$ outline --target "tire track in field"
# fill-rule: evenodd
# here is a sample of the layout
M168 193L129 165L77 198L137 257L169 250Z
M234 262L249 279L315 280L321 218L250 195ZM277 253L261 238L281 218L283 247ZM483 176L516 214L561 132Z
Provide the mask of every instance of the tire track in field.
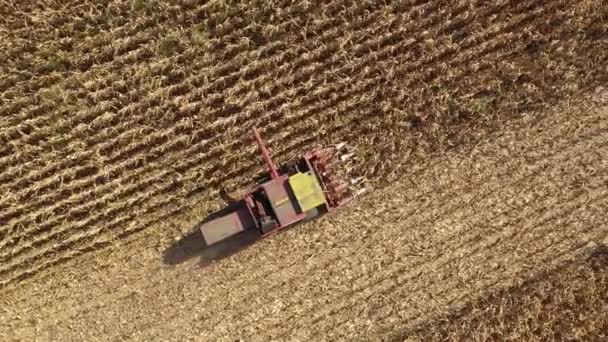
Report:
M564 133L560 132L559 136L567 137L571 135ZM567 129L569 130L566 130L566 132L571 131L571 129ZM583 124L583 126L589 127L588 126L588 125ZM584 140L583 138L582 140Z
M180 315L183 320L183 312L178 312L173 315L171 315L167 316L166 314L162 314L162 317L168 320L171 320L180 321ZM157 326L158 325L151 322L149 323L148 323L144 326L144 330L146 328ZM240 331L240 330L233 328L230 330L235 330ZM142 314L142 318L148 316L143 316ZM151 335L155 333L152 333L148 335ZM199 306L197 305L196 305L197 307ZM176 336L177 337L180 335Z
M124 258L120 259L119 262L124 262L128 259L130 259L136 255L140 255L141 251L138 251L134 253L129 255L124 256ZM91 264L93 265L88 265L92 268L99 269L99 267L106 269L109 265L103 265ZM46 273L46 274L42 276L44 277L43 278L38 279L42 281L47 277L52 277L54 273ZM157 272L162 268L160 267L157 268L151 271L153 273ZM60 300L65 301L69 298L58 297L57 299ZM135 241L131 241L124 247L129 248L128 246L133 243ZM139 280L143 279L143 277L142 277L134 279L136 283L138 279ZM425 196L424 195L420 195L420 196L416 198L418 199ZM434 191L428 191L427 194L429 194L433 192ZM48 303L43 304L43 306L50 303L51 302L46 302ZM422 170L417 171L422 173Z
M443 203L444 201L445 200L440 201ZM407 216L409 216L408 214Z
M517 277L523 277L514 281L495 292L490 292L491 288L486 286L480 291L481 295L473 298L469 302L449 304L451 309L447 316L444 314L436 315L430 320L420 320L420 323L408 324L411 328L405 329L398 329L391 333L384 331L390 341L396 341L397 336L404 338L405 334L411 334L416 331L420 333L423 328L437 325L435 321L440 318L454 317L454 314L465 313L465 321L471 320L474 321L479 319L482 315L471 312L471 304L478 307L487 300L497 299L505 305L504 300L515 291L515 294L534 294L535 291L529 291L531 286L546 284L551 283L550 288L554 291L565 286L563 279L559 279L565 274L572 274L571 271L576 270L583 266L587 268L590 266L588 262L593 253L588 246L579 245L581 250L576 250L570 254L569 251L559 253L553 260L549 259L541 270L533 272L532 276L519 273ZM553 286L556 279L563 286ZM497 310L497 306L495 302L492 306ZM457 319L457 323L462 323L462 319ZM521 301L517 300L516 302L520 302L517 306L520 308ZM507 304L507 307L515 308L511 305ZM572 278L570 275L563 278ZM491 314L495 315L496 311ZM547 297L543 295L539 297Z
M545 193L541 198L535 197L529 200L533 202L543 201L551 198L550 188L543 191ZM606 186L603 180L599 179L592 189L598 190L599 189L604 189ZM527 203L523 203L518 206L506 208L508 210L518 211L526 208ZM510 226L521 223L522 219L517 219L514 221L508 221L505 223L501 223L501 226ZM454 248L459 249L467 250L467 244L469 240L467 239L465 243L459 244ZM602 147L596 146L599 149L605 149L606 144L605 143L600 146ZM483 198L475 197L475 201L481 200L485 200L484 196ZM537 177L542 176L542 173L538 173L532 177ZM511 184L513 185L508 185L508 188L512 188L516 184ZM530 178L526 175L525 178L527 182ZM600 162L601 161L600 157L596 156ZM560 164L566 161L566 160L557 163ZM580 196L581 194L579 193L575 196ZM523 184L518 185L523 187ZM472 239L473 242L477 239ZM504 204L508 206L508 203ZM454 214L451 211L450 214ZM493 219L487 221L493 221Z

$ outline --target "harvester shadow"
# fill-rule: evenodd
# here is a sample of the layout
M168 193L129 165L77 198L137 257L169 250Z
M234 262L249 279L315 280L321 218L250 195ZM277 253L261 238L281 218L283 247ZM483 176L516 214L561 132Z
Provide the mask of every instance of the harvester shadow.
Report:
M207 222L214 219L225 215L235 210L239 202L233 202L225 208L210 215L193 227L189 233L174 243L163 252L163 263L169 265L178 265L196 257L200 257L199 266L204 267L235 254L245 249L257 241L261 237L261 233L256 230L245 231L213 245L206 245L201 232L200 227Z

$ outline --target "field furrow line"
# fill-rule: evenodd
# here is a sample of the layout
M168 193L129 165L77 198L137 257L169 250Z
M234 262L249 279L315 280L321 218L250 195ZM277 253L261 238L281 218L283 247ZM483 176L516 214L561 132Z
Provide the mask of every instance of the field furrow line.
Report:
M71 229L81 230L82 227L87 227L101 219L99 217L108 216L112 216L111 214L119 213L124 206L129 207L136 203L145 201L152 198L154 200L156 195L167 192L167 186L163 187L157 187L150 193L144 193L128 200L128 202L122 204L117 207L111 208L101 213L88 218L85 222L76 222L77 226ZM66 230L65 229L60 231L53 231L45 235L39 235L40 239L26 243L29 246L36 244L41 241L45 241L57 236L61 236ZM112 223L107 226L102 227L88 232L79 237L77 241L92 237L97 231L104 230L110 230L117 223ZM129 189L130 193L126 195L129 195L135 192L143 185L139 184ZM163 205L169 204L172 202L179 202L175 199L171 198L163 201ZM21 248L16 253L13 249L11 257L14 257L27 249ZM147 208L141 209L147 212L154 208L158 208L159 204L154 203L152 208ZM64 249L63 244L55 244L54 248ZM66 243L74 244L70 237ZM234 173L230 176L235 176L239 173ZM121 217L120 222L124 221L125 219ZM10 267L13 268L18 266L16 264ZM4 255L3 259L9 256L8 255ZM4 274L4 271L0 271L0 274ZM168 184L169 188L174 185ZM130 213L131 216L137 213ZM23 243L20 247L24 247Z
M372 54L375 48L377 52L386 46L393 46L397 44L400 37L404 37L410 30L414 31L417 29L428 29L438 22L433 19L426 20L418 24L417 28L411 24L410 21L402 17L397 19L399 23L403 21L411 25L390 33L386 36L377 38L371 41L364 41L362 45L358 42L356 46L350 47L354 54L361 54L364 50ZM351 66L338 65L331 59L309 70L325 70L330 69L335 70L337 74L351 74L361 68L361 63ZM294 74L293 76L279 79L279 84L275 87L280 88L291 85L294 79L300 79L304 80L309 79L315 73L307 72L302 75ZM323 77L313 80L315 89L323 83ZM296 90L296 94L306 94L307 88ZM282 101L272 105L279 106L288 101ZM267 108L265 104L259 107L260 111ZM439 4L435 3L428 6L436 6ZM324 90L327 94L331 90ZM320 51L322 56L325 52ZM261 114L259 113L256 110L255 114ZM365 33L364 37L369 36ZM338 67L337 71L334 67ZM289 101L289 98L284 99ZM459 9L454 10L458 11Z
M9 33L11 39L29 41L35 31L36 39L43 46L47 43L51 43L58 39L68 37L82 32L86 25L101 27L101 32L89 37L95 38L90 42L83 42L93 44L98 43L97 47L107 40L103 38L106 29L112 28L112 33L116 38L120 38L130 34L127 30L128 21L123 21L121 25L104 27L105 21L103 17L104 13L100 11L95 12L97 6L88 6L91 4L64 4L69 5L58 11L53 11L51 15L57 18L61 17L60 12L66 12L65 18L75 18L84 19L84 22L75 23L75 21L65 20L52 21L52 20L36 21L26 27L18 28L13 28ZM19 55L29 50L29 45L23 46L16 45L2 52L6 56L10 56ZM130 10L128 3L114 3L112 8L106 10L115 14L125 13ZM140 30L131 31L131 34Z
M206 90L212 90L219 87L213 84L200 91L193 92L180 100L190 100L194 98L198 98L202 97L206 94ZM199 81L197 80L204 80L207 76L197 76L187 81L196 86ZM268 66L272 64L268 60L270 59L265 59L263 66ZM218 112L216 109L210 116L212 117L218 114ZM283 65L287 65L287 58L282 59ZM242 77L237 73L229 76L233 76ZM248 86L241 89L249 89L253 86ZM222 82L221 80L216 83L219 84ZM270 64L264 64L268 62ZM271 78L267 78L270 80ZM181 106L184 107L186 106Z
M128 106L120 110L116 115L126 115L128 111L132 114L133 108L132 106ZM126 123L124 121L121 125L121 129L127 129L131 123L131 122ZM38 140L42 139L44 136L43 132L37 132L37 138ZM69 131L69 127L59 127L60 130ZM195 52L189 52L190 55L193 59L197 54ZM109 137L106 136L102 138L101 137L100 141L107 141ZM64 143L71 141L73 137L66 139L64 136ZM54 132L51 130L44 133L48 136ZM163 93L155 93L151 96L157 97ZM170 64L172 61L165 59L163 62ZM143 77L155 76L147 74L145 75L139 75ZM143 123L143 119L139 116L139 123ZM163 68L159 68L160 70L156 72L162 72ZM146 92L144 91L138 90L141 94ZM87 144L93 145L92 142L87 142ZM144 101L143 105L150 103ZM137 70L137 68L132 68L131 70ZM148 96L148 100L153 97ZM29 122L27 123L31 125L33 123ZM110 89L106 87L106 91ZM39 126L38 122L35 126ZM98 131L101 127L97 127ZM107 130L103 132L108 133ZM128 97L132 97L130 94ZM72 123L72 127L75 123ZM138 117L135 116L136 120ZM114 129L117 127L113 127Z
M0 271L4 280L0 284L0 288L12 282L22 280L39 272L51 266L66 262L79 255L90 252L102 247L106 247L113 243L113 239L120 239L121 235L117 232L112 232L111 229L115 226L126 225L139 215L145 215L150 218L144 221L147 223L154 223L167 216L159 214L169 203L180 201L175 196L167 197L161 200L157 199L148 207L135 213L130 213L125 216L120 216L110 221L106 230L108 232L107 236L97 236L95 235L104 228L96 228L93 232L88 231L79 235L74 234L67 239L63 241L63 245L44 249L40 248L34 256L34 261L36 257L41 257L46 258L46 261L37 266L22 269L20 264L14 264ZM169 215L174 214L176 210L169 211ZM32 257L23 260L26 264ZM79 245L77 248L69 249L75 245ZM137 223L133 223L132 226L138 227Z
M382 16L383 12L390 11L390 7L372 8L373 12L366 16L349 22L344 26L334 25L322 30L316 26L307 25L305 30L314 32L321 31L314 41L305 40L308 45L296 47L298 51L306 51L294 60L289 60L290 54L281 57L278 61L272 59L264 61L271 63L272 68L268 72L249 80L248 74L256 75L266 68L265 64L254 62L252 69L247 71L243 78L253 82L247 82L248 85L231 91L228 95L235 96L242 96L246 90L253 88L262 88L267 81L276 82L279 76L283 74L289 74L291 69L304 70L306 66L316 62L322 62L325 68L330 68L337 62L330 58L331 54L336 52L343 39L352 39L351 36L362 36L357 39L356 45L363 46L373 37L374 32L384 30L399 23L408 23L406 18L411 16L411 12L404 13L407 17L397 15L392 15L393 21L385 23ZM432 10L438 7L442 0L420 1L412 4L412 10ZM272 93L277 89L290 85L292 82L272 86L267 92ZM293 79L302 79L311 77L315 74L308 73L304 75L292 76ZM242 77L237 74L227 74L226 78ZM196 98L200 94L192 94L188 100ZM203 91L200 96L204 97L210 94ZM327 26L323 21L317 25ZM212 91L218 87L210 87ZM368 45L378 45L372 42ZM199 84L195 79L194 85Z
M138 251L137 253L139 253Z
M112 99L104 99L100 103L96 103L93 108L89 108L78 112L75 117L86 116L87 111L98 111L91 124L95 130L92 135L86 130L80 129L72 132L71 127L78 124L77 120L71 123L66 122L58 127L52 127L48 126L32 133L27 139L33 139L34 141L43 140L53 136L55 130L68 132L67 137L63 135L47 143L52 146L56 144L67 145L73 141L79 139L89 147L93 148L100 143L99 150L112 146L114 134L114 130L118 131L119 129L126 130L127 127L132 126L132 121L128 124L124 124L119 120L123 117L134 114L131 111L132 107L128 105L117 112L114 112L112 107L117 103ZM3 171L0 175L4 180L16 172L22 173L24 169L28 170L28 174L23 174L16 184L7 183L0 186L4 189L9 186L14 190L18 189L22 182L31 182L44 180L45 178L39 174L34 173L35 169L32 163L16 164ZM128 90L125 96L130 99L135 100L139 100L148 90L152 90L151 86L140 89ZM61 153L74 155L73 159L78 159L82 155L86 156L90 155L93 151L78 152L64 149ZM57 168L66 169L61 162L49 166L43 171L48 172L56 170ZM169 65L174 61L167 59L159 61L160 65L164 64ZM37 127L38 123L27 120L29 126ZM102 111L94 109L101 106L103 109L110 107L108 111ZM123 74L129 75L133 69L124 70ZM153 74L147 75L151 77L160 76L162 71L158 71L157 75ZM143 123L145 121L140 118L139 122L133 124ZM125 88L129 87L129 83L124 83ZM109 83L105 89L111 89ZM57 120L57 117L53 117L52 120ZM98 98L92 101L97 102Z
M74 226L69 226L65 228L57 230L45 230L44 232L36 231L37 236L36 240L27 242L21 241L19 247L1 255L0 259L5 260L18 256L34 247L39 247L41 243L50 241L72 230L79 230L83 227L94 225L100 221L103 217L110 217L121 212L124 207L131 207L136 203L141 203L146 202L158 195L167 192L168 189L174 186L174 183L159 187L155 187L145 183L151 180L147 180L142 183L137 183L125 189L126 193L121 193L121 198L127 198L138 192L141 193L134 197L130 197L127 202L114 207L107 208L104 212L89 216L85 222L74 222ZM109 230L117 224L112 224L91 230L80 237L82 239L91 237L101 230ZM229 173L227 177L233 177L241 174L241 171ZM152 187L153 191L149 193L139 191L147 187ZM50 222L64 222L65 218L54 218ZM3 246L4 248L12 246L15 242L10 240ZM86 211L98 209L100 212L102 208L83 208L79 211ZM287 145L286 149L293 149L296 142ZM169 204L176 199L167 199L162 203ZM246 164L248 168L254 166L255 162L250 162ZM63 248L61 243L55 243L55 248ZM150 177L152 182L157 177ZM211 180L216 184L219 180ZM153 207L159 207L155 203ZM145 208L141 210L149 210L149 208ZM113 197L112 201L117 201ZM0 270L0 275L4 273ZM91 204L86 205L91 207ZM73 242L67 241L71 244Z
M342 89L340 89L339 92L342 93L345 91ZM348 95L346 96L351 96L353 95L349 93L345 93ZM485 53L488 51L483 51L481 52ZM277 124L277 126L281 125L282 124ZM373 82L370 82L370 84L373 84ZM463 72L461 75L464 74ZM508 52L511 53L513 52ZM469 57L472 58L474 57Z
M332 87L331 91L335 91L337 89L333 88ZM338 88L338 90L343 90L340 88ZM328 92L329 92L329 91L328 90Z
M496 278L498 279L485 281L479 285L476 289L461 295L450 295L447 289L442 291L437 297L441 296L446 303L441 309L449 307L457 307L474 298L477 296L485 294L502 286L512 283L514 279L521 279L529 276L532 271L524 264L520 269L507 276ZM553 248L552 252L550 247L530 253L531 256L543 252L547 255L538 259L538 264L548 265L558 263L561 261L566 260L579 253L585 248L587 242L579 242L563 249ZM410 322L411 325L415 325L420 322L428 315L432 314L433 309L420 309L418 313L402 317L404 322ZM578 237L585 241L595 241L605 239L608 235L605 233L587 233L586 235ZM390 327L380 327L385 334L389 332ZM391 314L384 314L380 318L387 318Z
M322 93L314 93L315 97L326 96L332 93L340 92L344 91L344 85L342 85L333 87L331 86L326 89L322 90ZM432 63L432 61L437 57L432 57L427 60L422 62L418 62L414 67L409 67L409 65L407 70L414 69L424 65L428 63ZM367 62L361 62L357 64L357 68L362 68ZM391 54L391 57L396 57L398 52L392 51L395 54ZM473 54L472 56L468 56L468 58L473 58L478 55ZM377 63L382 63L379 57ZM373 71L372 71L368 73L373 73ZM272 118L274 119L274 117L269 117ZM374 70L376 69L371 69ZM362 80L365 81L367 80Z
M549 257L542 258L538 263L543 265L543 268L536 270L523 269L516 272L511 276L500 278L500 279L481 286L477 294L457 296L449 300L445 306L450 308L450 312L459 312L468 304L476 301L489 295L492 297L496 294L493 290L498 290L498 294L508 294L514 288L529 287L545 277L553 278L553 273L556 272L560 273L574 267L586 266L589 255L589 250L587 245L579 242L559 251L555 251L552 255L548 253ZM422 315L416 315L414 319L408 320L408 325L414 329L427 322L427 319L422 319ZM603 241L608 235L600 233L601 234L590 234L579 240L596 241ZM469 312L468 315L478 318L486 313L481 311L477 314ZM384 334L395 336L394 332L384 331ZM442 310L440 316L444 315L446 311ZM402 325L398 331L404 331ZM437 317L436 313L432 316Z
M0 115L2 115L2 119L0 119L0 126L2 130L17 126L23 120L35 117L35 111L24 112L28 105L32 105L35 99L30 96L18 96L26 91L30 94L34 94L39 90L47 87L48 85L57 83L64 79L63 75L56 73L47 75L38 77L38 78L28 81L29 85L28 89L11 88L3 92L0 92L0 101L4 102L0 108ZM7 76L5 76L4 81L10 80L15 78L14 72L9 71Z
M343 124L342 126L344 126ZM296 135L297 137L297 134ZM280 155L280 154L279 153L279 155Z
M155 39L159 37L162 34L168 35L173 31L165 29L164 31L153 26L150 32L138 32L133 36L126 36L124 46L117 45L117 47L109 46L105 47L105 54L109 57L107 63L116 62L120 64L125 65L128 70L136 70L143 62L144 64L146 58L142 58L142 54L137 51L151 51L150 44L155 44ZM76 75L76 78L70 80L72 81L80 79L84 81L89 78L91 71L87 70ZM4 134L9 136L14 135L18 127L12 130L14 131L3 132ZM143 56L151 57L153 55L149 52L144 52ZM23 125L23 120L18 121L18 125ZM42 121L46 123L50 121ZM123 68L121 72L125 71Z
M469 245L471 241L482 241L486 235L479 235L478 239L468 240L457 244L454 248L454 252L449 255L458 255L458 258L453 258L434 266L435 267L442 268L455 261L464 260L475 255L482 250L492 247L497 247L503 241L509 241L508 246L515 248L526 241L544 240L540 237L550 237L545 230L539 232L537 228L541 227L545 224L557 220L567 218L576 211L590 204L602 204L607 195L601 193L606 187L602 179L594 179L593 184L589 184L587 192L581 193L576 193L568 198L561 201L567 209L562 210L554 214L544 215L541 212L540 216L548 216L541 219L540 223L536 222L530 224L534 227L511 231L503 228L517 224L526 225L525 215L519 215L519 218L511 220L506 223L500 223L500 228L492 230L499 233L487 239L487 243L471 249ZM549 185L544 191L545 195L539 199L540 201L552 199L556 199L552 194L552 189ZM526 206L522 205L521 207L515 207L511 209L525 211ZM530 233L535 233L539 235L534 238L525 238ZM415 278L419 278L423 273L417 273ZM446 259L444 255L438 259ZM503 255L498 252L493 255ZM553 238L557 241L560 238Z

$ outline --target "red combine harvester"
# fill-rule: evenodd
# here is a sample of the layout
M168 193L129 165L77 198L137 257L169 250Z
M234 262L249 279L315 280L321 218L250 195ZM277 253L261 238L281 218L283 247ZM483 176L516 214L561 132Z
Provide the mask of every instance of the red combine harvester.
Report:
M362 187L356 188L361 180L351 180L352 185L337 179L331 171L333 165L349 158L353 154L342 154L345 144L339 144L331 147L318 149L299 157L279 170L273 162L269 152L255 127L253 132L263 158L269 169L270 179L243 195L230 212L207 221L200 226L200 230L207 246L212 245L245 231L256 230L264 237L277 232L298 222L311 219L332 211L344 205L356 195L364 191Z

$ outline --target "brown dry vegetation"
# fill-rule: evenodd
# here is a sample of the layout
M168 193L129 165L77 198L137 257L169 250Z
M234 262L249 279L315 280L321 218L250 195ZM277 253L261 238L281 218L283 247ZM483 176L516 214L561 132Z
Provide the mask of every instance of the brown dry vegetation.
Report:
M475 302L467 303L464 308L453 314L436 320L395 336L396 340L419 340L423 341L442 340L493 340L497 341L512 340L540 341L555 340L608 340L608 247L604 245L590 246L587 256L571 261L555 269L542 272L520 284L490 294Z
M198 269L196 260L176 266L165 266L159 261L163 246L156 231L169 230L173 226L191 227L201 218L197 211L164 222L129 240L46 270L20 284L7 286L0 297L0 339L17 340L47 339L56 340L152 340L159 337L174 340L210 340L227 339L264 340L367 340L394 336L393 331L403 331L477 299L481 295L518 284L539 270L556 268L593 241L600 243L608 239L607 206L608 183L605 176L608 148L608 103L560 108L515 124L506 124L502 130L465 149L455 149L423 163L419 163L389 188L371 193L344 211L263 241L233 257L206 268Z
M259 166L246 129L256 124L273 145L280 161L318 141L345 140L356 143L365 161L363 173L390 179L427 153L473 140L482 127L497 129L500 121L537 109L566 95L576 95L606 80L606 4L601 1L460 1L406 1L389 4L337 0L324 3L306 3L290 6L287 1L225 4L220 2L180 3L145 1L145 7L134 10L129 2L66 4L51 1L3 5L1 106L0 189L0 278L5 285L80 254L109 245L169 216L185 211L193 203L212 199L221 185L236 190L248 184Z
M413 170L433 163L442 153L470 147L491 132L500 132L515 121L532 120L565 98L574 103L608 83L608 4L603 0L557 1L524 0L478 1L419 0L386 2L336 0L293 3L289 1L93 1L0 1L0 285L16 297L20 286L39 286L41 279L56 279L49 301L20 302L7 295L6 300L36 317L35 308L53 311L54 300L72 303L60 288L75 273L94 289L102 284L70 266L97 267L99 279L128 265L138 270L125 271L125 283L140 289L143 272L162 272L152 263L169 241L193 227L174 218L187 215L193 221L218 207L219 189L240 190L249 185L262 168L247 130L257 125L281 162L314 144L346 140L357 147L360 171L380 188L392 183L419 182ZM586 117L596 137L592 147L604 152L605 111ZM539 157L530 152L531 159L554 158L553 147L539 147ZM455 190L434 204L442 206L467 194ZM231 273L231 260L210 289L236 274ZM125 325L125 334L150 328L151 320L142 325ZM4 326L15 330L14 312L9 309ZM383 329L353 332L344 336L372 336ZM76 311L95 320L95 312L75 304ZM254 322L256 318L238 310L237 318ZM95 300L84 291L75 297L80 301ZM234 330L220 330L213 336L236 335ZM289 326L269 325L289 336ZM168 306L175 297L167 297L154 304ZM115 289L120 281L110 276L108 288ZM409 215L423 215L404 202ZM40 324L40 317L25 325L33 328ZM565 194L556 201L563 203L573 199ZM298 244L288 247L293 250L312 248ZM145 253L140 265L128 264ZM406 317L386 325L396 328ZM399 225L403 216L388 216ZM215 312L235 309L231 303ZM518 216L513 225L523 224L525 218ZM255 261L245 253L244 263ZM599 157L590 164L602 165ZM287 322L298 316L294 311Z

